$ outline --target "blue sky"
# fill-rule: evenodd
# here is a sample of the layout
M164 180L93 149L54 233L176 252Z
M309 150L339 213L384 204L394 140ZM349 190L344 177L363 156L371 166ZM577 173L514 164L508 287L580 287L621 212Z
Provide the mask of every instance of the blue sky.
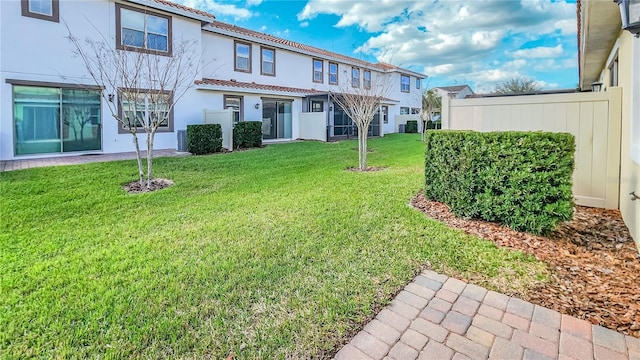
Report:
M526 77L536 80L544 90L575 88L578 81L575 0L435 0L415 1L393 0L288 0L173 0L180 3L213 13L218 20L373 62L384 61L429 75L426 87L469 84L475 92L490 92L497 84L515 77Z

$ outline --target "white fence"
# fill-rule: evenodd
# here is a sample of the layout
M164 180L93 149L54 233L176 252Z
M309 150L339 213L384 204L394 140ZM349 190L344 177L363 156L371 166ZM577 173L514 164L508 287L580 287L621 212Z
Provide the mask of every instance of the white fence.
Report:
M222 110L204 110L204 124L220 124L222 128L222 140L223 138L222 146L231 152L233 149L233 121L232 112L230 108Z
M395 125L395 132L398 133L400 128L400 125L404 125L406 126L407 121L412 120L414 120L418 122L418 132L422 131L421 130L422 124L421 125L420 115L416 114L412 114L414 115L395 115L394 119Z
M327 140L327 112L311 112L309 113L299 113L299 138L307 140L318 140L326 142Z
M621 88L611 87L606 92L494 97L466 99L453 99L443 98L442 111L442 129L486 131L537 131L568 132L574 135L576 139L575 169L573 179L573 193L578 205L615 209L619 207L621 124Z

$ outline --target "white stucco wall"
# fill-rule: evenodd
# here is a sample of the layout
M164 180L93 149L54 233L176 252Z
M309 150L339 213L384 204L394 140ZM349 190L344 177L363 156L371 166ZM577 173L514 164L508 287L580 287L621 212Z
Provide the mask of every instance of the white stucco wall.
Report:
M14 158L14 139L12 85L7 83L7 79L27 81L72 84L96 85L87 73L81 60L72 54L72 47L67 38L70 30L76 37L83 39L89 37L95 39L103 36L115 47L115 3L111 1L59 1L60 22L48 21L22 16L20 1L0 1L0 24L2 28L0 39L0 159L5 160ZM176 148L177 138L175 130L186 128L187 123L202 122L202 105L193 106L197 98L189 98L195 92L191 90L174 108L174 132L156 134L155 148ZM130 134L118 134L118 124L109 112L109 108L103 100L102 109L102 152L134 151L133 142ZM197 41L196 49L200 48L200 21L172 15L172 30L174 43L182 39L191 39ZM19 158L71 155L74 153L28 155ZM159 14L163 11L153 10Z

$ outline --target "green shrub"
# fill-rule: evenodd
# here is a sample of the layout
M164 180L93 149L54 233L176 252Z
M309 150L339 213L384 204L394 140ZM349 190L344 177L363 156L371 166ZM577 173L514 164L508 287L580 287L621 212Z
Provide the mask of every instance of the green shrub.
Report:
M416 120L408 120L406 123L405 129L405 133L417 133L418 131L418 121Z
M446 203L457 216L469 218L478 218L507 225L516 230L526 231L536 234L543 234L555 228L558 223L571 219L573 214L572 178L574 163L575 139L573 135L566 133L526 132L497 132L481 133L469 131L444 131L426 132L425 194L427 198Z
M434 122L430 120L429 119L426 123L426 129L428 130L437 128L436 127L435 122Z
M199 155L220 152L222 148L222 130L220 124L198 124L196 125L187 125L187 151L195 155Z
M235 126L233 130L233 138L234 148L247 148L258 147L262 146L262 122L256 121L247 121L245 122L238 122Z

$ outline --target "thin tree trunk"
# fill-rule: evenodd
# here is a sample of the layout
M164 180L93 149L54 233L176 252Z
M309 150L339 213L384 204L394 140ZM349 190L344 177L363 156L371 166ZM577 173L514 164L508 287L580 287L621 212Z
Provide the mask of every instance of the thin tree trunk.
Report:
M359 170L363 171L366 170L366 158L367 154L366 143L367 136L365 131L361 128L364 126L359 126L358 129L358 142L359 164Z
M141 156L138 138L136 133L132 133L134 140L135 147L139 172L139 183L144 186L144 173Z
M152 170L153 152L153 148L154 138L155 132L152 130L151 132L147 134L147 189L149 190L151 189L152 177Z

